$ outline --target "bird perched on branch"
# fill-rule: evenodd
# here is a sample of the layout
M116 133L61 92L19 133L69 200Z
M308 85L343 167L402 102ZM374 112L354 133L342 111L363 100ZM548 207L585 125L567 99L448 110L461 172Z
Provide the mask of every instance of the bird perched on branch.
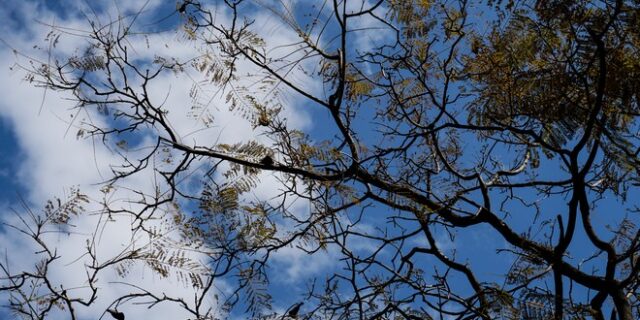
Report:
M125 320L125 315L123 313L116 310L112 310L108 309L107 312L114 318L118 320Z
M296 319L301 307L304 303L305 302L300 302L291 307L287 314L290 318Z
M186 12L186 8L189 3L189 1L184 1L177 10L178 12L182 14Z
M273 166L274 162L273 158L271 156L267 155L260 160L260 163L266 166Z

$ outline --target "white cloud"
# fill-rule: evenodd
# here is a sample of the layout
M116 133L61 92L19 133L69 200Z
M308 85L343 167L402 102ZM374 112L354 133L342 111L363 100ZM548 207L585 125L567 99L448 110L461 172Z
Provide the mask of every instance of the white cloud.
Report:
M339 257L339 253L336 247L332 246L310 254L302 253L298 247L294 246L287 246L277 251L273 256L272 261L273 263L272 268L277 271L273 280L289 284L294 283L300 283L301 280L307 280L312 277L335 267ZM302 245L298 240L295 245Z

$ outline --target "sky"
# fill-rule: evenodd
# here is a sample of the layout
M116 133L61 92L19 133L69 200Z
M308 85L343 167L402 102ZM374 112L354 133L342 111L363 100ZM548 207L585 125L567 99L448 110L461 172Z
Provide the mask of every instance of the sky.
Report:
M61 1L32 1L5 3L10 10L0 12L2 20L10 22L2 25L2 43L0 47L0 131L0 205L4 212L2 217L11 224L18 223L17 216L24 215L27 210L39 211L47 201L56 197L64 198L76 187L93 199L101 198L100 184L109 177L109 165L120 161L114 150L108 150L98 141L77 137L79 115L73 108L73 104L62 94L35 87L17 64L28 62L30 58L13 52L35 53L35 58L46 59L38 50L48 44L44 40L52 25L79 30L87 30L86 18L95 12L104 21L120 14L124 15L145 8L139 24L156 31L168 30L150 36L151 48L140 55L157 54L187 58L195 51L180 41L180 34L173 30L178 20L170 3L162 1L113 1L91 2L69 0ZM73 275L82 274L81 254L88 230L103 228L99 247L105 258L117 255L133 237L127 220L106 224L91 215L77 217L70 235L56 235L51 238L63 256L52 277L68 287L75 285L82 287L82 278ZM276 311L282 312L301 299L312 276L340 267L338 252L329 251L309 256L292 247L281 249L272 259L274 272L271 276L270 292L274 298ZM101 277L100 300L93 306L78 311L82 318L89 319L102 312L114 297L131 288L113 283L126 280L158 292L169 292L177 296L190 296L190 289L167 283L139 265L123 280L113 273ZM197 125L185 112L175 112L172 120L177 130L190 139L217 139L221 142L257 138L244 120L223 108L211 107L204 111L214 116L217 125L213 130L191 133ZM326 134L322 121L329 121L328 116L307 109L295 108L296 97L287 97L288 104L285 112L290 126L302 128L318 135ZM21 254L12 254L9 263L13 268L29 268L36 258L34 244L7 229L0 236L8 246L2 249ZM169 75L157 82L154 88L158 93L169 92L168 103L179 105L191 88L191 80L181 81ZM269 41L275 47L280 42L292 42L296 35L287 34L286 26L278 25L277 20L257 13L256 20L271 35ZM147 318L177 319L181 316L180 309L168 306L150 309L122 307L133 318L143 315ZM261 184L253 192L255 198L273 198L277 191L275 177L263 177ZM62 52L71 52L83 44L81 37L63 36L57 46ZM149 175L141 175L126 183L137 188L151 187ZM368 46L384 35L379 33L357 40L360 47ZM211 295L222 294L230 288L220 280ZM303 202L295 204L301 212L308 210ZM470 249L478 242L471 239L467 243ZM364 242L358 245L366 252L368 244ZM321 92L322 88L313 86L310 91ZM210 297L212 307L217 308L215 300ZM140 244L144 239L135 239ZM169 47L161 45L169 42ZM124 192L120 197L128 197Z
M72 101L62 93L35 87L20 66L29 64L29 59L48 59L42 52L48 44L45 40L53 25L73 33L88 29L87 18L96 16L104 22L120 15L126 16L142 10L142 14L136 24L155 33L135 38L143 45L134 53L144 60L158 55L188 59L199 53L183 39L185 35L175 28L179 22L173 2L160 0L140 1L109 0L97 1L69 0L60 1L40 0L17 1L0 0L4 9L0 12L0 42L0 218L7 223L0 228L0 248L11 255L9 264L15 269L30 268L37 259L35 245L25 237L17 235L8 225L17 225L28 211L40 212L47 201L56 197L65 198L77 188L94 200L106 198L102 183L110 177L111 165L120 163L122 151L136 157L136 147L148 142L143 138L130 142L129 151L118 150L112 141L105 144L95 139L78 136L80 124L89 121L102 124L108 121L95 114L77 112ZM131 232L131 220L118 218L106 223L96 213L99 208L89 204L85 214L74 218L74 226L65 232L54 232L47 236L64 255L52 272L54 279L69 288L77 287L77 295L87 294L83 290L83 252L85 241L93 234L85 230L98 230L97 246L104 260L115 257L132 243L143 246L150 241ZM247 121L224 106L224 98L203 89L205 104L196 117L185 107L169 115L172 124L183 140L231 142L265 139ZM275 312L282 312L302 299L302 294L313 277L340 268L339 253L331 250L313 255L307 255L291 246L278 251L272 258L271 293L275 299ZM131 290L130 286L121 284L126 281L159 293L169 293L175 296L191 298L193 292L186 286L165 281L142 266L134 266L125 279L112 270L101 275L99 299L93 306L78 310L81 319L96 319L118 295ZM504 247L504 241L481 228L459 236L454 246L444 233L438 240L445 248L466 253L468 260L478 266L483 279L498 281L503 270L492 267L497 264L504 268L509 266L509 259L503 255L488 257L479 253L486 252L487 246ZM285 95L283 112L292 128L298 128L319 136L328 134L324 124L330 120L327 115L303 104L297 95ZM171 106L181 106L197 81L201 80L197 74L178 75L164 74L151 86L152 96ZM255 11L256 24L269 38L269 45L277 51L280 44L295 42L297 36L271 15ZM149 309L127 305L121 308L133 319L177 319L186 317L185 312L168 304ZM127 189L153 190L155 177L149 171L121 182L121 189L109 195L116 203L133 196ZM256 199L270 199L276 202L278 176L265 174L251 195ZM56 47L62 52L70 53L86 44L82 37L63 35ZM214 296L228 294L232 285L224 280L216 282L207 303L213 309L220 308ZM384 38L386 34L379 32L355 39L357 48L367 48ZM294 74L297 82L306 85L306 89L319 95L323 94L322 86L300 74ZM291 201L291 210L302 215L310 209L305 201ZM214 121L214 126L200 131L202 123L209 115ZM363 252L370 250L370 243L357 243ZM240 73L251 72L251 66L239 65ZM364 224L363 230L376 228L374 224ZM518 220L524 227L530 221ZM192 258L197 261L200 257L195 252ZM362 28L367 27L367 22L362 20Z

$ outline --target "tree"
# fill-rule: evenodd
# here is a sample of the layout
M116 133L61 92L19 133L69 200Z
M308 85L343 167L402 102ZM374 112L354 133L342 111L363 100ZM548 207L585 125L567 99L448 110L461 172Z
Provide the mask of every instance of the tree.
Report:
M78 134L99 138L122 154L123 166L114 168L106 193L120 181L151 169L162 179L155 194L139 194L134 210L103 202L103 215L133 217L133 230L154 239L160 217L180 232L180 242L167 241L146 251L134 250L91 268L96 271L142 260L163 276L189 262L180 249L193 246L207 255L205 270L186 274L196 293L195 303L139 290L114 301L115 306L143 296L159 302L175 302L199 319L218 316L200 306L217 279L234 279L234 290L219 301L225 312L246 312L257 319L286 317L273 312L268 278L275 273L270 258L279 251L293 246L311 255L335 252L340 267L331 269L311 283L293 317L309 319L423 319L449 317L455 319L606 319L640 318L638 295L639 242L637 193L640 144L638 128L640 77L640 4L636 1L397 1L393 0L296 2L295 6L273 1L229 1L209 3L188 0L178 4L175 14L182 18L183 41L197 48L191 59L139 55L145 36L135 32L135 16L103 24L93 21L83 53L66 56L52 48L49 62L25 67L38 85L73 95L80 111L103 116L104 121L85 122ZM259 137L231 144L199 139L177 129L170 117L186 108L165 103L152 84L167 74L198 74L207 81L192 81L190 111L206 130L218 124L206 115L207 107L226 108L244 117ZM24 295L29 280L46 279L46 266L57 254L51 251L36 273L7 274L12 284L2 288L13 293L12 308L35 319L57 306L72 314L77 306L94 302L97 290L89 276L90 298L71 296L51 285L37 302ZM268 31L256 23L258 9L268 13L298 37L294 43L271 45ZM294 127L286 117L290 102L312 114L320 129ZM274 199L253 199L252 190L266 177L276 177L280 194ZM475 234L486 238L482 254L455 245ZM497 259L498 277L491 276L479 257ZM306 202L309 212L291 209L292 201ZM64 224L68 219L47 219Z

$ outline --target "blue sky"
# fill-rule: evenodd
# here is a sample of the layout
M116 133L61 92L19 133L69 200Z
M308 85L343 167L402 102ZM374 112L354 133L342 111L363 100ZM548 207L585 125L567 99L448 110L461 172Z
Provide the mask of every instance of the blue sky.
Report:
M0 159L0 188L4 192L0 193L0 203L15 203L19 195L24 192L24 186L20 185L17 171L24 156L20 148L11 123L7 120L3 118L0 121L0 148L2 156Z
M92 15L86 1L40 1L10 2L6 0L2 4L11 10L0 12L0 19L10 22L1 27L0 65L0 108L0 206L6 214L2 216L11 222L16 221L8 208L20 209L19 196L35 210L42 208L46 200L55 196L64 197L71 187L78 186L96 200L102 196L99 183L108 178L110 165L121 160L111 140L106 147L99 141L75 138L81 122L98 115L77 113L63 94L43 91L24 80L25 73L15 68L14 62L25 63L29 58L13 55L12 48L42 56L32 49L34 44L43 45L42 40L50 29L45 23L81 29L87 26L84 14ZM273 257L270 293L274 296L276 311L282 311L303 298L302 294L313 277L341 268L345 262L338 261L339 253L330 250L314 256L308 256L293 248L285 248ZM464 260L477 268L479 277L484 281L500 282L513 257L506 254L495 255L495 248L505 248L505 242L488 229L482 227L472 231L459 233L453 245L443 233L438 240L451 253L455 250ZM151 48L136 53L146 60L156 54L187 59L197 54L196 49L180 41L181 34L171 29L178 20L173 2L157 0L146 3L147 9L137 24L146 30L167 32L149 34ZM216 119L213 128L197 132L198 124L182 108L170 115L176 129L187 139L218 139L222 142L264 138L250 129L250 125L236 114L227 111L220 97L211 97L203 114L209 113ZM82 249L79 245L86 236L82 231L82 227L110 230L122 243L104 241L99 244L107 254L117 254L126 241L133 238L127 221L120 221L108 226L91 216L78 218L76 232L67 237L60 235L54 238L60 242L61 252L68 253L63 262L73 261ZM285 112L291 126L305 130L317 137L327 138L335 132L328 126L329 116L307 104L299 97L292 95L286 98ZM163 75L153 89L171 105L181 106L191 87L189 79ZM104 1L91 4L101 18L106 18L135 12L145 5L144 1ZM155 290L187 296L191 294L188 289L165 283L139 266L130 278ZM264 26L271 36L269 40L276 44L290 42L296 35L263 12L256 12L257 25ZM29 253L33 245L11 234L3 233L0 240L11 241L14 248L21 251L16 260L16 265L29 266L35 257ZM277 193L277 176L265 176L252 195L256 199L272 199ZM127 289L116 285L105 285L104 298L92 309L81 311L82 317L88 319L98 310L104 310L108 300ZM153 188L153 175L146 172L122 183L124 187ZM150 311L129 309L131 315L182 316L169 306ZM60 283L74 282L73 271L80 272L82 267L61 265L56 274ZM64 37L59 48L67 53L86 44L80 37ZM368 227L388 227L378 221L375 214L388 215L387 209L375 207L363 222ZM568 199L556 199L543 204L549 218L564 207ZM570 248L576 259L593 251L583 246L584 235L579 231L577 245ZM313 92L323 94L321 85L298 74L300 82ZM510 221L524 231L532 223L530 217L523 219L514 214ZM548 170L543 173L552 176L563 175L551 161L547 161ZM216 289L219 294L229 292L232 283L221 281ZM366 119L357 125L364 130L378 130ZM291 205L299 213L309 209L307 204L298 202ZM366 45L380 38L354 38L359 45ZM147 137L143 135L131 144L144 145ZM429 265L432 259L426 256L415 261ZM452 283L462 283L460 274L453 274ZM367 252L369 243L361 242L361 252ZM601 214L594 219L604 222L611 220ZM113 274L108 274L105 281L119 281ZM131 196L123 190L113 198ZM109 123L104 118L92 118L99 123ZM469 140L466 148L474 148L474 140ZM514 205L513 212L525 209ZM245 70L251 71L249 66L239 66Z

